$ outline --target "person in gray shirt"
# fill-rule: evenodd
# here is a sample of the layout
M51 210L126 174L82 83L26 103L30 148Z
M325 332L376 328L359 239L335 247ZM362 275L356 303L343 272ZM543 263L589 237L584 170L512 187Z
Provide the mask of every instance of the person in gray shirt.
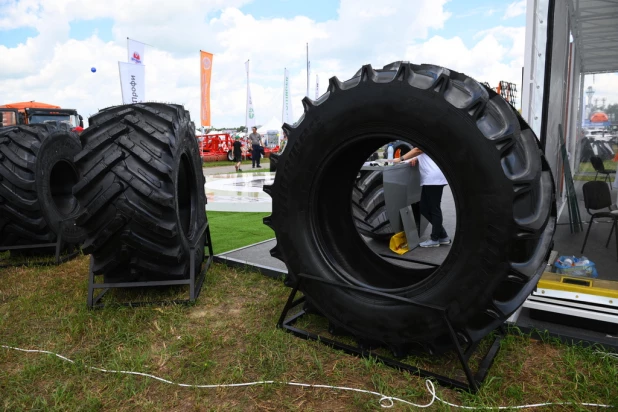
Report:
M261 135L257 133L257 128L252 126L252 133L248 137L252 145L252 168L255 168L257 164L257 168L261 168L260 163L262 140Z

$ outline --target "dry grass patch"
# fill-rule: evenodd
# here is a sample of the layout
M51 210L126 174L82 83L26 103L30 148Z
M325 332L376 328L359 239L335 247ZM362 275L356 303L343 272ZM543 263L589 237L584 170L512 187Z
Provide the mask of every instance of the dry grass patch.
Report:
M86 304L88 257L82 257L57 267L0 269L0 344L24 348L43 349L63 354L77 362L70 364L50 355L28 354L0 348L0 410L56 409L69 410L150 410L154 411L221 410L255 411L288 410L318 411L329 410L380 410L376 396L328 389L314 389L277 385L208 389L183 388L140 376L94 372L85 366L150 373L175 382L191 384L224 384L266 380L289 381L361 388L400 397L421 404L430 401L423 379L396 371L370 359L352 357L314 342L301 340L275 327L289 290L283 283L252 273L213 264L198 301L192 305L129 307L114 305L114 301L128 295L112 293L106 300L112 304L101 310L88 310ZM475 406L516 405L549 401L570 401L618 404L615 384L618 380L618 361L596 355L593 349L565 346L552 341L539 342L522 335L509 335L505 339L486 383L477 396L437 386L439 396L454 403ZM407 359L429 369L437 368L446 373L457 359L449 355L443 358L415 357ZM182 298L186 296L185 288L135 292L133 297ZM316 317L308 320L318 328L323 321ZM448 410L447 406L435 404L432 410ZM396 403L394 410L411 409Z

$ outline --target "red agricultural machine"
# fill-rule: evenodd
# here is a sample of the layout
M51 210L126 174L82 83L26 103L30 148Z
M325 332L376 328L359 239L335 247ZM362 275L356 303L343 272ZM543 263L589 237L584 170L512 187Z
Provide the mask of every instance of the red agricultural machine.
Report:
M233 150L234 137L227 133L218 134L197 135L200 151L200 156L204 162L222 161L225 160L234 161ZM251 159L251 146L247 144L247 138L241 138L242 148L242 159ZM279 149L279 145L272 148L268 147L264 147L264 157L269 158L271 153L278 153Z

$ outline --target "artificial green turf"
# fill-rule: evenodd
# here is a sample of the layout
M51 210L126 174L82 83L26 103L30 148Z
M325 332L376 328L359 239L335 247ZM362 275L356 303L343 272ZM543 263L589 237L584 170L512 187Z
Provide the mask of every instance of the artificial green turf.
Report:
M213 252L217 254L245 246L275 237L274 231L262 223L263 218L270 215L270 213L240 212L217 212L211 211L206 213L210 224L211 237L213 244Z

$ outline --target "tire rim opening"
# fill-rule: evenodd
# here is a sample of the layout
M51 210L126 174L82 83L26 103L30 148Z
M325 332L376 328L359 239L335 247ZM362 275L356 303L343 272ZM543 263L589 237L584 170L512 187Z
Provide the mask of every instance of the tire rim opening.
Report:
M65 218L70 216L77 207L77 200L72 193L73 187L78 183L78 174L75 168L69 161L61 160L55 164L51 170L50 177L50 191L53 202L59 214Z
M196 179L188 155L183 153L180 160L179 169L176 182L176 199L179 222L185 237L191 238L195 229L196 215L196 205L197 199L196 192Z
M388 212L385 203L384 188L391 193L398 188L391 183L384 184L382 175L386 172L393 178L392 174L397 170L408 176L413 166L406 164L384 166L387 161L387 147L389 143L401 144L393 152L398 151L400 155L408 152L415 145L410 139L386 138L365 135L349 139L346 144L325 159L319 173L314 191L316 209L311 213L312 225L322 247L322 251L338 272L354 274L354 278L347 279L352 283L377 290L406 290L433 275L448 257L454 244L457 225L457 206L449 185L442 186L441 207L444 227L451 243L425 248L417 247L418 243L430 239L432 225L420 213L420 202L409 205L412 212L413 223L421 226L420 240L414 239L407 252L399 254L390 249L390 240L395 233L405 232L401 220L390 229L388 216L392 217L393 207ZM362 186L358 184L367 174L377 172L380 176ZM418 179L414 191L419 197L422 190ZM421 160L428 158L437 164L435 158L427 153ZM405 182L401 188L407 190ZM426 214L426 203L422 209ZM419 167L417 162L417 176Z

